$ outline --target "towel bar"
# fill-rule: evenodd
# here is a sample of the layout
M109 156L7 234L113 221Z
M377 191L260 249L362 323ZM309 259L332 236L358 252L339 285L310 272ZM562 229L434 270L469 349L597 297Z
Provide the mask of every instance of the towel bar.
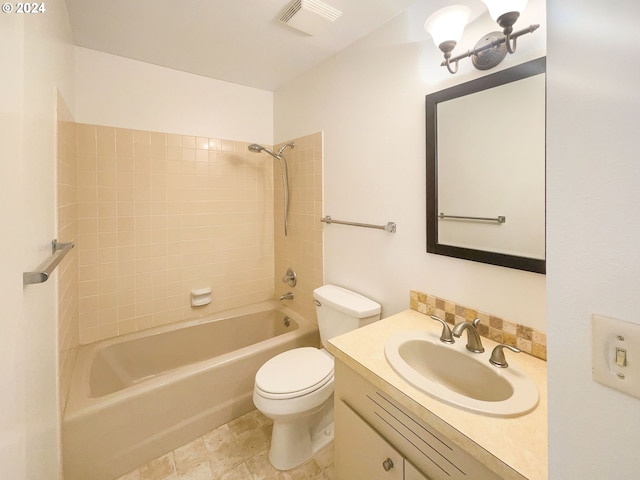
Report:
M23 285L42 283L47 281L53 271L66 255L74 246L74 242L58 242L56 238L52 242L52 254L36 271L28 272L23 272Z
M326 216L320 219L321 222L329 224L333 223L360 227L378 229L384 230L391 233L396 233L396 222L389 222L384 225L377 225L355 222L334 220L330 216Z

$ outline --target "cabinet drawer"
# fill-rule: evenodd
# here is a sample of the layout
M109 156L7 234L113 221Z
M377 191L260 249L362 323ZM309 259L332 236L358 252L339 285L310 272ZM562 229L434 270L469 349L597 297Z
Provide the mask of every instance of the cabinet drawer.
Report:
M335 407L335 466L340 480L404 480L404 458L354 411L342 401L337 401Z

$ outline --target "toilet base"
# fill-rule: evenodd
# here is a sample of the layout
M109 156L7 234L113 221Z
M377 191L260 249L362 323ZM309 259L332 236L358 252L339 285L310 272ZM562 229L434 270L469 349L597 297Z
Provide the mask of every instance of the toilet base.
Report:
M296 467L308 460L317 452L333 440L334 435L333 412L333 402L330 402L330 408L321 411L312 416L306 421L294 421L288 422L274 421L269 456L270 463L278 470L288 470Z

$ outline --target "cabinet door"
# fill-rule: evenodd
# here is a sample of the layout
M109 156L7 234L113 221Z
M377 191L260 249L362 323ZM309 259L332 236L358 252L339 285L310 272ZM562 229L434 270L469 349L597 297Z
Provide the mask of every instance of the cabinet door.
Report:
M335 408L335 467L338 480L403 480L404 458L389 444L367 423L345 403L337 400Z
M405 460L404 465L404 480L431 480L427 476L416 469L409 461Z

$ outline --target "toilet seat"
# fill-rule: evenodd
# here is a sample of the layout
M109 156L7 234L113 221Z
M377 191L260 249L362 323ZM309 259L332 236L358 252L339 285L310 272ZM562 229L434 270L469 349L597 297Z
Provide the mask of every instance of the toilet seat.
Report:
M333 379L334 369L334 362L332 357L316 348L310 347L302 347L283 352L267 361L258 371L255 378L256 391L260 396L270 399L286 399L304 396L321 388Z

